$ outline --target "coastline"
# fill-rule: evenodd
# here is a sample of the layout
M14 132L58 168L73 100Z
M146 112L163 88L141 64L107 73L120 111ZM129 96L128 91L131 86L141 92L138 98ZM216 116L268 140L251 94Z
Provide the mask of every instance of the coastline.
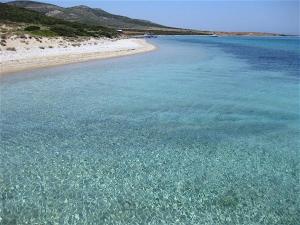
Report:
M68 47L64 46L64 47L57 46L45 49L46 48L30 48L13 51L1 50L0 76L2 76L18 72L26 71L35 69L82 62L99 59L105 59L125 56L148 52L156 49L156 47L143 39L138 39L130 38L128 39L110 40L108 39L92 40L93 44L86 44L89 42L82 42L78 44L72 44Z

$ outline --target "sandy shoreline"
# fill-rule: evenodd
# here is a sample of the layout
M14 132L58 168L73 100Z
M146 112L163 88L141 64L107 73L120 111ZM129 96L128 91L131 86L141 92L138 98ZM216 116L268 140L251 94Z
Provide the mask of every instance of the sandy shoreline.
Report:
M67 64L88 61L88 60L101 59L131 55L151 51L157 48L143 39L132 39L134 38L117 40L103 39L91 39L78 42L67 42L61 39L51 40L52 39L40 40L35 43L31 39L26 42L23 40L21 43L19 38L15 38L7 41L8 44L6 48L2 47L1 52L1 58L0 63L1 71L0 75L5 75L18 72L35 69ZM12 50L8 48L16 48Z

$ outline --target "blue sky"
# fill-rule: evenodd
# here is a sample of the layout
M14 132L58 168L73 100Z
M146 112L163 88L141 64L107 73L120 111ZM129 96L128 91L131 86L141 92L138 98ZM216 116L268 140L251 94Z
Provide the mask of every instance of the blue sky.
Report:
M224 0L207 1L202 0L186 1L178 1L166 0L162 1L154 0L138 0L130 1L124 0L120 1L114 0L40 0L46 2L62 6L87 5L93 7L101 8L112 13L119 14L135 18L145 19L166 25L177 27L191 28L207 30L232 31L254 31L273 32L291 34L300 34L299 22L300 0L267 0L263 1L255 0L250 1L244 0L236 0L232 1Z

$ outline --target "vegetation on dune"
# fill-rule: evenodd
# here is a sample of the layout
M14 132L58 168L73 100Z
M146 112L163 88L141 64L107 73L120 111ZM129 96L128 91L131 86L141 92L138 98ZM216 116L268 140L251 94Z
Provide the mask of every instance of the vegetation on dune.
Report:
M35 30L37 31L32 31L29 33L35 36L51 37L57 36L58 34L50 30Z
M117 32L113 29L101 26L95 26L83 24L75 22L71 22L46 16L38 12L1 3L0 4L0 21L3 22L7 21L21 23L32 24L31 26L27 26L23 31L28 31L34 34L44 36L65 36L69 37L84 36L88 36L99 37L103 36L111 38L117 36ZM37 29L41 26L44 29Z
M61 36L75 37L78 34L84 32L84 30L78 30L72 27L67 26L62 24L57 24L59 25L55 25L50 28L51 31Z
M26 31L36 31L40 30L40 27L38 26L29 26L24 29Z

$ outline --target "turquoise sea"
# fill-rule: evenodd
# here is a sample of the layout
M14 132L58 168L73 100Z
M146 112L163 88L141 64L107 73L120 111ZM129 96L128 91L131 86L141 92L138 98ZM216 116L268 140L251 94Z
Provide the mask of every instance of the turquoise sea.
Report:
M67 224L152 224L249 225L260 224L297 225L300 220L300 85L300 39L296 37L223 37L169 36L150 40L160 48L153 52L127 57L62 66L9 75L1 78L1 117L0 182L0 224L60 225Z

